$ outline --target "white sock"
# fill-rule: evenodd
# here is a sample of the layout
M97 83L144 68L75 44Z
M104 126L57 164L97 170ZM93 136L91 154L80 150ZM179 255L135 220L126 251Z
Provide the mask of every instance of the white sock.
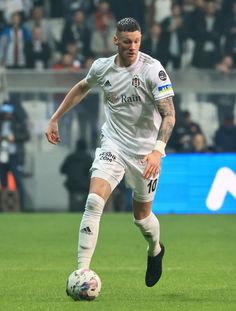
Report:
M98 195L94 193L90 193L87 199L84 213L81 222L79 231L78 254L78 269L83 268L89 268L92 257L96 246L99 230L99 226L100 220L103 210L105 203L103 198Z
M143 219L139 220L134 219L134 222L140 229L144 237L148 243L148 255L151 256L156 256L161 250L159 242L160 236L160 227L159 222L156 216L151 212L150 215Z

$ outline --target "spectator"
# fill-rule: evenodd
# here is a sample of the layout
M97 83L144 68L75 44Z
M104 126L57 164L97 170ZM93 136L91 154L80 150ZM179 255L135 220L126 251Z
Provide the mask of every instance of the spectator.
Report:
M66 12L66 14L64 14L64 17L71 17L71 14L77 10L81 10L88 16L93 13L94 9L95 9L94 2L93 0L62 0L63 8L63 12Z
M20 104L15 105L9 102L1 105L0 112L0 179L3 189L7 189L7 174L9 171L13 174L16 184L17 189L19 193L20 203L20 208L22 211L25 209L24 200L23 174L24 156L24 143L29 140L29 131L28 131L26 114Z
M165 19L171 16L171 9L172 1L170 0L150 0L149 3L148 16L150 21L155 22L162 23L164 20Z
M204 16L205 0L185 0L185 1L182 7L184 12L185 20L187 35L188 38L195 39L195 30L193 27L200 17L201 18L203 14ZM187 3L187 4L185 3L186 1Z
M181 66L181 59L183 52L183 44L185 37L185 28L182 12L181 6L178 4L173 4L172 7L172 14L171 16L166 18L162 23L163 35L163 37L166 43L165 44L167 47L167 54L166 52L167 58L167 64L171 63L175 69L179 69Z
M4 28L2 35L0 38L0 64L4 65L8 68L16 68L14 69L23 68L26 66L25 46L31 39L31 35L27 28L21 25L22 16L17 12L12 14L11 21L11 25Z
M93 161L91 155L88 153L86 141L82 139L77 141L76 148L75 152L67 156L62 165L59 171L66 176L65 186L68 192L69 196L69 212L83 211L86 201L88 193L90 180L89 171Z
M51 51L50 47L46 41L44 41L43 36L42 30L40 26L35 26L32 31L32 41L28 42L26 45L26 50L25 48L26 53L26 57L27 67L29 68L33 68L39 70L41 70L49 67L49 63L50 59Z
M78 45L77 46L76 42L72 41L73 42L68 42L64 50L64 54L70 54L72 56L73 60L73 65L77 68L81 68L82 65L85 59L85 56L83 55L81 50L79 50Z
M236 98L234 93L230 94L226 93L218 93L214 94L210 94L208 95L208 99L209 101L214 103L217 109L218 117L219 124L222 124L224 122L224 118L225 114L229 114L227 115L233 114L234 109L235 101ZM221 79L225 79L224 80L226 84L228 79L232 79L228 75L233 68L234 63L233 60L232 56L226 54L216 66L216 70L219 71Z
M234 4L235 0L222 0L221 13L221 18L225 19L227 22L232 16L232 8Z
M53 18L58 18L65 17L66 10L64 10L64 3L62 3L66 0L58 0L56 1L47 1L48 6L50 11L50 17ZM68 6L67 7L68 9Z
M95 60L91 57L88 57L84 59L83 66L82 68L85 69L89 70L91 66L94 61Z
M3 11L5 20L9 23L11 19L12 14L16 13L14 12L18 12L20 13L22 17L24 17L28 18L30 9L31 9L32 5L32 1L30 0L7 0L3 1L4 0L0 1L0 8Z
M203 133L197 133L193 135L191 141L191 146L189 151L193 153L203 153L208 151L208 149L206 143L206 139Z
M227 21L226 26L226 36L225 49L225 53L230 55L233 57L233 61L235 65L236 63L236 0L233 4L231 14Z
M150 29L150 31L148 31L148 36L144 38L142 42L142 46L141 50L145 53L150 55L160 61L164 67L166 66L167 62L167 47L168 46L164 45L164 42L162 34L162 29L160 24L156 22L154 23L153 23Z
M219 72L224 74L228 74L234 66L234 61L231 55L225 55L221 60L216 66L216 68Z
M187 14L187 16L189 12L190 14L194 9L194 0L184 0L180 1L176 1L176 3L180 4L182 6L183 12Z
M8 87L7 81L6 72L5 68L4 68L0 66L0 105L4 103L2 102L8 101L9 98Z
M3 10L2 12L0 7L0 37L6 25L5 20L3 14Z
M44 17L44 11L42 6L37 6L33 7L31 15L32 17L27 23L26 25L28 29L32 32L33 30L36 26L41 28L42 36L42 40L49 45L52 52L55 50L55 44L51 28L49 20Z
M103 0L101 1L100 1L93 15L92 22L94 31L95 30L102 31L106 29L107 23L113 29L115 28L116 24L115 18L114 18L113 14L110 9L110 5L108 1L104 0Z
M175 150L179 152L190 152L188 151L192 149L191 141L193 136L199 133L202 134L202 131L200 125L193 121L192 120L190 112L187 110L183 110L185 111L182 111L180 122L175 126L175 129L172 136L173 136L172 140L170 142L171 147Z
M234 122L234 116L231 114L225 116L223 123L216 132L215 135L215 145L216 151L221 152L236 152L236 126Z
M78 50L81 51L82 55L86 56L90 56L91 54L90 49L91 33L89 29L85 24L85 15L83 11L82 10L78 10L74 12L72 21L69 21L66 23L62 33L61 48L61 50L63 50L67 44L72 42L76 42Z
M192 27L191 25L193 39L195 40L195 45L193 55L192 65L197 68L214 68L220 57L220 40L221 36L222 24L220 19L217 13L216 3L211 0L206 2L205 1L204 12L199 9L192 20Z
M115 53L116 51L116 47L113 42L113 38L115 30L114 29L112 25L112 20L108 19L106 15L104 15L100 21L99 25L100 29L95 29L92 34L91 43L91 50L95 56L96 57L108 57Z
M200 12L204 12L205 6L205 4L206 0L193 0L194 4L196 10Z
M76 61L73 55L67 52L61 56L61 58L57 63L52 66L52 69L57 70L68 70L70 72L78 72L80 69L79 65Z

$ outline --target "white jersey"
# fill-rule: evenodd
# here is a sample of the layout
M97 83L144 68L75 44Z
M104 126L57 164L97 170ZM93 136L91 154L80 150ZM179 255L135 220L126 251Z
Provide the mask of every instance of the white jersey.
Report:
M173 96L174 94L170 80L165 70L162 66L159 61L141 52L139 52L136 62L128 67L120 67L115 64L115 55L108 58L101 58L95 61L91 67L85 79L90 87L98 85L103 89L105 101L105 114L106 120L102 128L102 134L109 139L122 151L129 154L145 155L153 150L157 137L161 121L161 117L158 111L156 101L169 96Z

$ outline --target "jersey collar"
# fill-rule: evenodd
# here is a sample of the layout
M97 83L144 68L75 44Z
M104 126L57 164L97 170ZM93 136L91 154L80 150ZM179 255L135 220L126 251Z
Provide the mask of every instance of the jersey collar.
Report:
M139 51L135 62L131 65L127 67L122 67L118 66L115 62L115 58L116 58L118 54L115 54L113 57L113 64L112 64L114 69L116 69L118 71L125 71L130 70L134 68L138 62L140 57L140 51Z

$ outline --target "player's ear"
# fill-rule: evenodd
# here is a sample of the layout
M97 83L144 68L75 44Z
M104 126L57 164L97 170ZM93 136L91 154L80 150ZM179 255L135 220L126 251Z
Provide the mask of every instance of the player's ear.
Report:
M113 42L117 47L118 43L118 39L117 35L114 35L113 40Z

